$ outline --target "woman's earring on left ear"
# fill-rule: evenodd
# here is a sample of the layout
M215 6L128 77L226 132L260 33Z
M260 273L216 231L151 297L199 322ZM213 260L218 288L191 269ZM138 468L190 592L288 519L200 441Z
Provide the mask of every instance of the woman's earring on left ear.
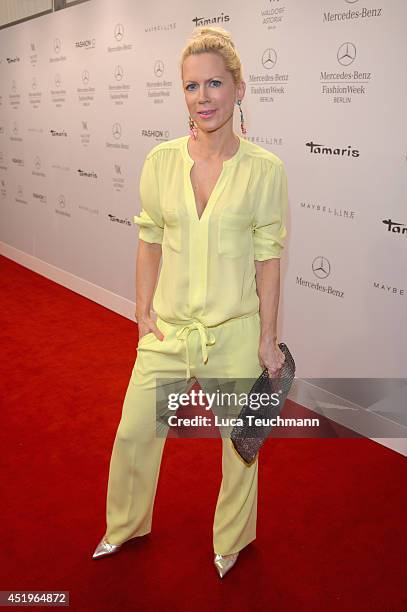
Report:
M189 115L189 127L191 136L196 140L197 138L198 133L197 128L193 119Z
M241 105L241 100L237 100L237 103L239 107L241 118L241 130L242 134L246 134L247 132L246 128L244 124L244 119L242 110Z

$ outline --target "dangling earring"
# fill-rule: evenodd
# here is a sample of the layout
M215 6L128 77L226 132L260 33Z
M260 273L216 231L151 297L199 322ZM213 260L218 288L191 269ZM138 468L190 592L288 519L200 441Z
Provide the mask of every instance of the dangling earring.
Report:
M247 132L246 128L244 124L244 119L242 110L241 105L241 100L237 100L237 103L239 107L241 118L241 130L242 134L246 134Z
M194 121L191 117L190 115L189 118L189 127L191 136L196 140L197 139L198 131Z

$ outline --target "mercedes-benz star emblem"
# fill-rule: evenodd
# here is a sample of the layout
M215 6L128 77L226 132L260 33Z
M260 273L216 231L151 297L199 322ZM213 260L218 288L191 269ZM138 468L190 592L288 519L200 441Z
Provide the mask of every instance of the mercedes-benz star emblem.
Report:
M349 66L356 58L356 48L354 44L349 42L346 42L341 45L338 50L337 55L337 59L340 64L344 66Z
M155 76L160 77L161 77L164 71L164 65L162 61L160 60L156 60L154 67L154 72Z
M121 125L118 123L114 123L112 129L112 133L115 139L119 139L121 136Z
M269 70L275 67L277 59L277 55L275 50L271 48L269 48L264 51L262 58L262 63L263 67Z
M324 256L318 256L313 259L312 265L312 270L315 276L320 279L323 279L328 277L330 273L331 268L330 263Z
M122 80L124 72L122 66L118 65L115 68L114 73L115 79L118 81Z
M121 41L123 39L124 33L124 26L120 23L116 25L114 33L114 37L115 37L117 41Z

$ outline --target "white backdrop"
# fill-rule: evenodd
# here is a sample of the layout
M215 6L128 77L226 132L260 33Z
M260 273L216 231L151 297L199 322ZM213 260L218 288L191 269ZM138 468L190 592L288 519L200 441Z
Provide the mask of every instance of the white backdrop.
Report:
M217 23L232 33L242 60L247 90L242 106L250 139L277 154L284 162L288 173L290 206L286 249L283 257L279 340L286 342L297 359L297 377L405 377L407 360L407 262L406 159L407 40L405 34L407 7L405 0L296 0L236 2L154 1L147 4L130 0L92 1L0 31L0 235L2 253L129 317L134 313L135 286L134 273L138 230L132 219L139 211L139 175L145 155L156 143L188 134L188 117L178 66L181 50L196 24ZM239 111L235 109L235 131L240 134Z

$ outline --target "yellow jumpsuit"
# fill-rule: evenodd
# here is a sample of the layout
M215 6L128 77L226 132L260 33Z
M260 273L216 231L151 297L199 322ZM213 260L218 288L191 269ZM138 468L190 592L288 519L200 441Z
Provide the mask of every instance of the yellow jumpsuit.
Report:
M197 212L190 172L194 163L188 151L189 135L155 145L146 156L140 178L141 213L133 219L140 227L139 238L147 242L162 244L162 265L153 301L158 326L166 338L161 342L151 331L141 338L137 348L137 356L126 393L110 461L106 514L107 526L105 538L114 545L151 531L153 508L165 438L156 434L156 405L157 379L178 379L180 392L188 390L195 379L208 385L212 379L256 379L262 371L258 357L260 330L259 299L256 291L255 262L281 257L286 231L285 219L288 204L287 181L284 164L275 154L239 136L240 147L232 158L224 162L222 171L200 219ZM215 512L213 530L213 548L216 553L226 555L238 552L256 537L258 460L247 467L236 452L229 437L222 437L222 480Z

